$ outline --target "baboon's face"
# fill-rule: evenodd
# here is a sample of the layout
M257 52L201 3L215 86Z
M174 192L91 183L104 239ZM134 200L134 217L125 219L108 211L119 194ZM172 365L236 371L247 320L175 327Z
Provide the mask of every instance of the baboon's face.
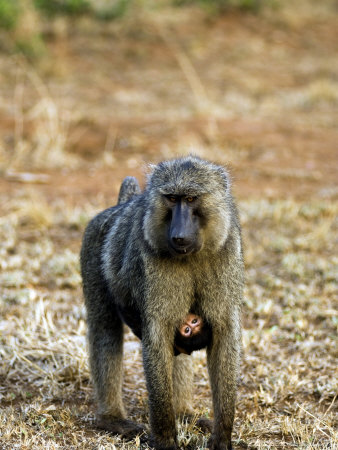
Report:
M147 185L146 196L148 204L145 213L143 228L145 239L155 251L169 253L175 257L184 258L188 255L205 250L216 251L224 245L229 230L231 214L228 203L229 186L227 173L222 168L193 157L187 157L182 159L160 163L153 171Z
M194 314L188 314L185 319L185 322L180 326L179 331L180 335L185 338L188 338L197 334L201 331L202 327L202 318Z
M196 196L167 194L162 196L167 211L166 218L167 239L169 251L174 255L187 255L200 250L202 244L199 231L200 229L200 216L198 206L199 208L200 199Z

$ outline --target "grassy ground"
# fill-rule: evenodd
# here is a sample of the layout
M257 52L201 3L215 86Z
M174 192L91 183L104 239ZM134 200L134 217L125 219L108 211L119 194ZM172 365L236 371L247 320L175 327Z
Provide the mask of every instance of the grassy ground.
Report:
M156 12L126 19L122 23L96 25L85 18L75 24L57 20L46 28L48 54L33 65L21 57L0 53L0 241L0 449L89 449L139 448L139 441L129 443L94 429L95 411L87 361L85 312L83 306L78 259L81 236L87 221L97 212L115 202L119 184L126 174L141 177L146 163L191 151L221 163L230 163L243 226L247 282L243 312L243 358L233 442L237 448L278 449L287 448L318 449L337 448L337 250L337 181L338 101L337 64L338 20L330 1L297 10L283 8L277 13L266 11L257 16L232 14L207 20L198 10L184 9ZM128 332L125 344L124 399L131 418L148 423L147 400L139 343ZM195 366L195 395L192 403L197 415L212 415L204 351L193 354ZM179 423L179 440L182 448L206 448L207 436L202 436L192 424Z

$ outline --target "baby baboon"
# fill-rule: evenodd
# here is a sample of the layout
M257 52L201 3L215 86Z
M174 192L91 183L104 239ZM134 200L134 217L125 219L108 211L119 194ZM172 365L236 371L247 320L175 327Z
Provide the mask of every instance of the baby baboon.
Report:
M195 314L189 313L179 328L176 332L174 343L174 349L175 355L182 353L190 355L192 351L201 349L207 346L211 339L211 329L208 325L203 322L202 318Z
M190 313L189 313L185 319L179 330L179 334L183 337L188 338L193 336L201 332L203 326L202 319L198 316L194 314Z
M191 365L189 356L183 355L173 356L180 351L176 348L180 326L193 314L200 318L204 342L183 348L187 354L201 346L207 346L207 360L213 399L214 420L209 449L230 449L235 407L236 383L239 367L241 343L240 314L244 276L240 230L236 208L231 194L229 177L226 169L195 157L186 157L163 162L154 167L142 193L135 178L128 178L122 183L118 205L102 212L89 223L84 235L81 253L81 266L87 315L91 371L98 404L97 422L100 427L129 438L141 432L143 426L127 420L121 394L122 381L123 321L127 324L142 341L144 367L149 397L150 420L152 437L150 443L157 449L177 449L175 414L183 413L190 403Z

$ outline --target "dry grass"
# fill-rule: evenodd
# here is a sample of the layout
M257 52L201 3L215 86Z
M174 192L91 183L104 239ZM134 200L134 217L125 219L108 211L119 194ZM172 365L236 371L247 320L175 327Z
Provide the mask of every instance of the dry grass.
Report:
M337 257L332 246L338 229L335 220L338 208L333 202L249 201L240 203L247 259L247 285L244 312L244 354L234 438L240 448L334 448L337 444L337 384L335 339L337 330L336 304L337 296ZM41 210L37 210L36 198L30 194L8 204L6 214L0 219L1 257L1 367L1 448L138 448L138 443L122 443L120 439L96 431L94 425L94 408L87 362L85 314L82 302L78 262L79 239L85 222L99 205L74 208L70 217L70 208L57 202L46 209L40 199ZM124 398L131 416L140 421L147 421L146 393L139 345L129 333L126 337ZM195 370L195 396L193 402L197 414L212 414L204 351L194 354ZM206 437L200 436L192 424L179 424L179 439L183 448L206 448ZM73 251L62 243L62 235L71 232L76 243ZM35 208L29 208L33 198Z
M0 176L0 270L0 449L140 449L139 440L130 443L94 429L95 408L87 363L85 312L83 306L78 258L81 236L88 219L113 202L123 175L141 175L140 165L192 151L221 163L232 163L244 234L247 282L243 312L243 359L234 436L236 448L267 449L337 449L337 301L338 297L337 218L336 152L337 136L337 21L332 0L316 1L284 2L278 13L263 11L260 16L233 15L205 20L199 11L190 9L158 10L118 23L97 25L84 19L75 24L60 19L51 25L47 56L33 66L21 57L0 53ZM139 344L130 333L126 334L124 399L131 418L148 423L147 398ZM212 415L205 352L196 352L193 406L197 415ZM179 442L184 449L206 448L207 440L192 424L179 423Z
M0 144L0 171L6 174L19 169L44 169L68 167L73 169L79 162L65 151L68 124L69 120L67 112L63 111L60 115L60 109L55 99L35 69L23 56L19 55L11 57L11 63L15 76L15 83L10 104L13 111L13 142L9 152Z

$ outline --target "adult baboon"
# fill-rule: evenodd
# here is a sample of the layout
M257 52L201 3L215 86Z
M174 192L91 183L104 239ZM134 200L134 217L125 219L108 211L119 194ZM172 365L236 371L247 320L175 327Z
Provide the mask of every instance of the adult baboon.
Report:
M98 403L98 426L130 438L142 431L143 427L126 419L121 393L122 373L123 320L142 341L144 369L149 396L151 443L156 449L177 449L175 414L182 413L189 405L191 366L188 355L174 356L177 331L191 312L199 317L208 330L204 344L207 348L207 360L213 398L214 421L210 444L211 449L231 449L231 435L234 417L237 378L239 367L241 340L240 312L244 279L240 229L236 208L231 193L229 176L225 168L192 156L160 163L154 168L142 193L135 178L127 178L122 184L119 197L119 204L100 213L89 224L84 235L81 256L81 265L87 314L91 371Z

